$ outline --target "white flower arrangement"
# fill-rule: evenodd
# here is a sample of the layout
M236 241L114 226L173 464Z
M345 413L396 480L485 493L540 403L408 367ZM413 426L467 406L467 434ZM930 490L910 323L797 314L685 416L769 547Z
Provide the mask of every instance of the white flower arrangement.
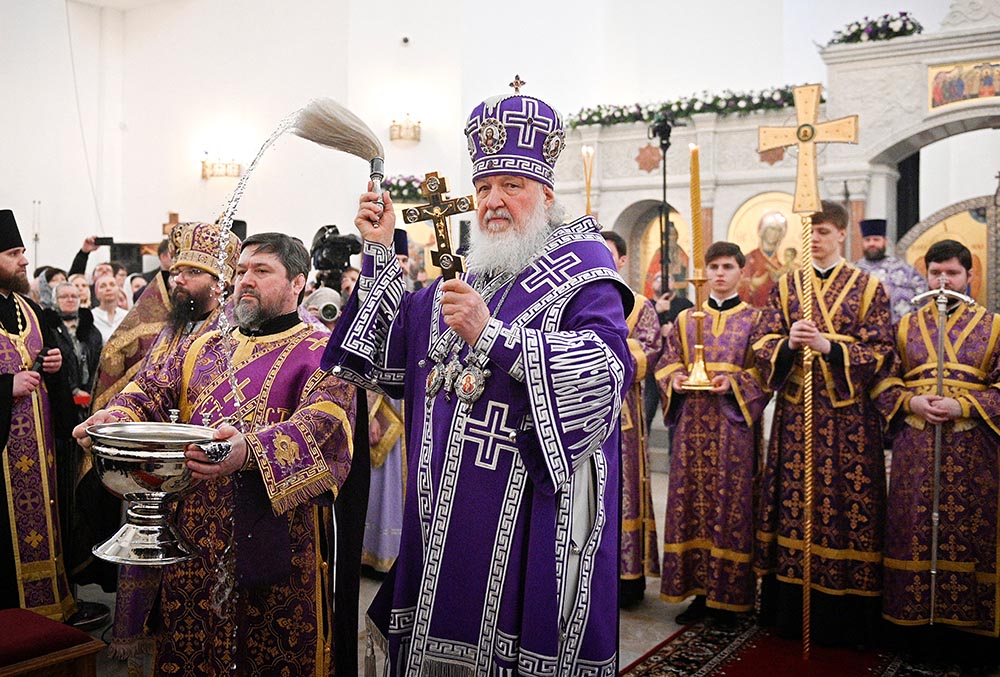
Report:
M411 203L422 201L424 199L420 189L423 181L423 179L413 176L396 175L383 178L383 188L389 192L391 198L394 202Z
M896 15L886 14L874 19L865 18L861 21L856 21L849 24L842 30L835 31L833 37L826 45L855 43L873 41L880 41L917 34L923 31L922 25L908 13L904 11Z
M735 114L744 115L763 110L774 110L794 106L793 86L786 86L748 92L735 92L727 90L718 95L706 92L672 101L657 103L621 105L600 105L590 108L585 108L568 118L568 126L572 128L589 125L607 126L639 122L652 123L657 117L666 116L676 120L700 113L715 113L721 116Z

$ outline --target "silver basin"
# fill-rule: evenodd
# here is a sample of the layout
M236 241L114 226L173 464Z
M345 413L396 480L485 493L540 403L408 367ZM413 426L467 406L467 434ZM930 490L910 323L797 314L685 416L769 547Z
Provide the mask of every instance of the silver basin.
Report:
M176 563L193 557L194 548L181 535L172 521L173 503L190 490L196 484L185 464L184 449L189 444L210 444L215 432L214 428L178 423L150 422L117 422L94 425L87 429L93 443L94 465L103 485L113 494L125 500L127 504L125 523L113 537L92 549L95 556L115 563L157 566Z

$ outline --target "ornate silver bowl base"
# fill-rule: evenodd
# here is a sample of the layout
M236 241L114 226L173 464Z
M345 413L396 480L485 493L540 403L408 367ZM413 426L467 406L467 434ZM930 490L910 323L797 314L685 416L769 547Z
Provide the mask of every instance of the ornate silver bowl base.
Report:
M176 563L193 557L194 547L183 538L172 521L173 503L197 484L186 467L183 450L189 444L208 444L216 431L210 427L176 423L146 422L118 422L91 426L87 431L93 441L94 466L105 488L127 502L126 522L113 537L91 549L95 556L115 563L157 566Z

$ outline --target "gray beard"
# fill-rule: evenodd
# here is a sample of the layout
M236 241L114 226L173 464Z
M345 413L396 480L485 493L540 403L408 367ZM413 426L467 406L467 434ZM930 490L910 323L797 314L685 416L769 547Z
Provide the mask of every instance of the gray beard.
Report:
M516 274L531 264L538 255L553 230L543 201L539 200L535 209L526 219L523 229L512 227L500 232L492 232L483 229L482 225L471 229L468 251L466 255L466 268L471 273Z

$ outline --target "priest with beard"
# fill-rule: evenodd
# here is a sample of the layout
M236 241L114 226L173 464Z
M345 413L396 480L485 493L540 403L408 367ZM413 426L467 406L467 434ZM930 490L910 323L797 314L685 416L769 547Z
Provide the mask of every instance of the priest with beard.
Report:
M60 621L67 620L76 609L67 578L60 535L56 496L55 435L68 433L53 428L71 421L69 391L60 373L62 356L54 341L53 328L37 304L28 298L29 286L25 249L13 212L0 209L0 447L4 451L0 465L0 518L4 526L0 531L0 609L20 607Z
M176 248L170 271L170 304L165 325L147 346L144 360L127 373L137 374L144 370L167 364L168 358L185 353L193 340L217 328L221 311L219 279L231 280L236 267L240 241L234 234L229 232L223 268L219 268L220 227L216 224L192 222L181 224L173 237ZM119 569L118 590L111 653L120 658L136 658L150 649L149 643L143 640L146 618L159 590L162 569L155 567L124 565ZM107 404L118 391L105 391L105 396L95 407L95 411ZM101 360L109 356L106 349ZM136 313L136 305L129 314Z
M889 295L893 323L897 324L902 316L918 309L910 300L928 289L926 281L916 268L903 260L887 253L888 242L886 238L887 222L883 219L861 220L859 224L863 240L863 258L855 262L855 267L879 279Z
M620 409L633 378L626 320L635 297L619 276L596 219L586 216L565 224L553 192L554 165L565 144L561 115L541 99L516 93L489 98L474 109L465 128L480 223L471 232L466 274L407 293L393 244L395 218L389 194L363 193L355 223L364 241L362 275L325 352L323 366L346 379L406 403L405 432L408 476L399 556L369 610L371 637L387 652L391 674L617 674ZM365 668L375 670L374 647L369 647Z

